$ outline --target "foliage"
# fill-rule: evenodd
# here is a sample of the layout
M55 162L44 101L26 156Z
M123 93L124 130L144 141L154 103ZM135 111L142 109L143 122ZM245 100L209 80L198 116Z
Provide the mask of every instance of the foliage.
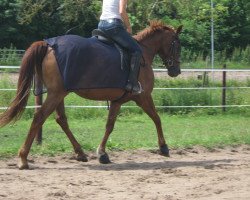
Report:
M222 90L212 90L190 89L178 90L153 90L153 98L156 106L159 106L158 110L163 113L168 113L173 115L180 114L187 114L191 113L194 115L201 113L211 115L219 114L222 112L220 108L208 108L202 109L189 107L189 108L183 107L185 106L204 106L221 105L221 94ZM65 100L65 105L71 106L102 106L105 108L72 108L68 109L68 116L73 119L94 118L108 114L107 113L107 101L93 101L82 98L74 94L69 94ZM202 80L194 79L156 79L155 84L155 88L188 88L217 87L221 87L221 83L215 81L206 83ZM227 105L250 105L250 94L249 89L227 89ZM8 105L15 95L15 91L0 91L0 107ZM136 107L134 102L130 102L123 105L126 106L135 106L131 108L122 108L122 115L127 115L131 113L142 114L142 110ZM249 115L249 108L243 107L244 108L237 107L235 108L227 108L227 112L244 115ZM0 88L15 88L15 85L6 78L0 80ZM238 82L236 81L227 81L228 87L249 86L249 81ZM26 109L24 116L25 119L29 119L33 117L33 109ZM34 106L34 99L32 94L27 105ZM173 106L184 106L180 107L173 107ZM44 94L44 99L47 97ZM163 107L165 106L170 106L172 107Z
M40 1L36 0L2 0L0 3L0 48L8 47L12 44L19 49L24 49L33 41L64 34L70 29L75 28L70 32L84 36L90 36L91 32L97 25L101 9L101 0L76 0L72 1L66 0L57 0L53 1L47 0ZM182 45L193 53L197 54L201 52L204 60L210 53L210 40L211 10L210 1L206 0L133 0L129 1L128 9L134 33L146 27L149 20L156 19L162 20L166 23L176 27L183 23L184 29L181 35ZM250 43L250 4L248 0L214 0L213 16L214 14L215 45L216 51L225 51L227 58L231 57L232 53L236 48L242 50L246 48Z
M16 65L16 66L20 65L21 61L21 59L23 55L24 52L22 51L17 51L16 48L11 46L11 47L7 49L7 48L0 49L0 65Z
M0 107L7 107L9 105L11 100L13 99L15 94L11 91L2 93L2 91L0 91ZM16 87L16 86L13 82L12 84L8 76L1 75L0 86L1 89L12 89ZM1 110L0 112L1 114Z
M77 34L87 37L91 35L91 31L98 26L97 25L99 19L99 15L101 7L101 2L99 1L83 0L74 1L68 0L60 0L60 7L58 8L61 18L61 20L67 25L71 25L67 27L69 28L76 27L76 29L74 29L74 33Z
M17 18L17 22L23 26L21 32L26 35L25 40L22 40L21 46L26 49L30 44L32 42L46 38L64 34L65 24L62 23L60 15L58 11L60 4L58 0L53 1L43 0L45 1L27 0L18 0L19 5L20 7Z
M19 8L17 3L16 0L1 0L0 3L0 47L10 47L11 44L14 44L16 46L20 40L24 39L22 34L19 33L21 26L17 23L16 18L16 12L17 14Z
M226 50L222 51L215 51L215 68L222 68L223 64L227 64L227 68L232 69L248 69L250 65L250 45L245 48L246 49L235 48L230 58L227 58L226 54ZM189 49L187 49L183 47L182 49L181 60L181 68L210 68L210 58L208 55L205 60L203 57L203 52L194 52ZM16 66L20 65L22 56L23 56L24 51L22 50L18 50L14 47L11 46L10 48L6 48L0 49L0 65L9 65L11 66L16 65ZM156 56L153 64L154 68L166 68L163 65L162 61L159 56ZM0 71L12 72L18 70L10 69L0 69Z

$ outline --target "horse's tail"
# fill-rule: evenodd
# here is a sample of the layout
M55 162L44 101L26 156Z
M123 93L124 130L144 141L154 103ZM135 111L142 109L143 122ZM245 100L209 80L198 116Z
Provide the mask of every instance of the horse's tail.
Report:
M47 44L43 41L39 41L34 43L28 48L23 57L20 69L17 88L16 96L12 102L11 103L8 109L1 115L0 116L0 127L4 126L9 123L13 121L17 121L21 116L27 104L28 99L30 94L30 90L32 86L34 74L37 73L39 77L41 77L42 71L42 64L43 60L46 55L48 48Z

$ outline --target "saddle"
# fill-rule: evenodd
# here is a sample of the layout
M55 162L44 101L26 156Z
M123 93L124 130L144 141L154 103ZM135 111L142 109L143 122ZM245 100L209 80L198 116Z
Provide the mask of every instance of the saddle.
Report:
M121 60L121 50L117 49L113 42L101 41L96 37L85 38L80 36L74 35L64 35L50 38L44 40L54 51L59 70L63 80L64 86L67 91L71 91L81 89L90 89L113 88L118 88L125 89L127 83L129 72L130 67L125 67L128 62L126 64L126 53L122 54L122 62ZM121 63L122 63L123 69L121 69Z
M92 36L97 38L100 41L107 44L114 45L119 52L121 57L121 68L122 70L126 68L130 69L130 53L125 49L118 44L114 41L107 35L102 30L98 29L94 29L92 32Z

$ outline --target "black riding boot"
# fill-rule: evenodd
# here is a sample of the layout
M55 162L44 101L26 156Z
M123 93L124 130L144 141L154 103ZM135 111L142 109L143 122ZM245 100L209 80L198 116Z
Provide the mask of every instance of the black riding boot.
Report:
M139 71L140 69L140 65L141 55L137 53L135 53L131 55L131 66L128 79L128 82L125 89L128 91L133 93L134 94L139 94L143 91L141 85L138 80Z

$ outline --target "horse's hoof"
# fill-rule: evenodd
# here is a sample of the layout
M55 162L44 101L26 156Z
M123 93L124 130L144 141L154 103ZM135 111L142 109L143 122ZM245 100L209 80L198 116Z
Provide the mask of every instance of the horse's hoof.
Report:
M170 157L169 149L167 145L166 144L160 147L160 155L167 156L165 157Z
M111 163L111 162L107 153L104 154L99 157L99 162L102 164L107 164Z
M18 166L19 170L28 170L29 169L29 165L27 164L19 164Z
M84 162L88 162L87 156L85 155L78 155L76 159L78 161Z

